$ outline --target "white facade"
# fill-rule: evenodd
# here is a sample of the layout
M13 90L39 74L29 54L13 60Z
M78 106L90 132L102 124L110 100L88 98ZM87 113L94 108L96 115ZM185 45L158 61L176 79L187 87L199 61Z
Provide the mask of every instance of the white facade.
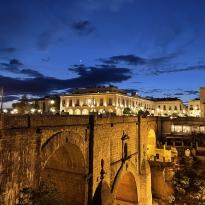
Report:
M197 99L189 101L188 106L188 115L192 117L200 117L201 115L200 100L201 99Z
M116 90L117 91L96 92L88 93L90 92L76 93L72 94L63 96L60 97L60 113L68 113L71 115L88 115L91 111L100 114L109 113L113 113L120 116L129 112L133 114L138 114L139 111L144 112L148 111L149 115L162 116L170 116L174 114L181 116L183 116L186 114L185 107L181 100L176 99L164 100L158 101L150 99L146 99L136 95L134 96L130 96L124 93L120 92Z
M99 114L110 113L114 113L117 115L123 115L123 110L124 112L125 108L129 110L133 113L136 113L140 110L144 111L146 110L150 112L150 113L154 113L154 105L152 101L145 99L141 98L137 96L134 97L118 93L110 92L106 92L108 93L99 93L75 94L63 96L60 97L60 109L61 113L64 112L68 113L72 115L87 115L91 112L96 112Z

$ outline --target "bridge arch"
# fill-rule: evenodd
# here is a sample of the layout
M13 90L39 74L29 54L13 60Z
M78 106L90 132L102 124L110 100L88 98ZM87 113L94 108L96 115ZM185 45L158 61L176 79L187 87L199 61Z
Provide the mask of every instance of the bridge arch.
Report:
M41 181L45 182L49 186L50 183L54 184L60 196L63 205L71 205L69 204L81 205L85 203L86 191L86 167L84 151L85 147L82 137L80 135L69 132L59 132L54 135L45 142L42 147L41 152L42 160Z
M139 180L137 176L137 171L135 167L135 166L130 163L127 163L127 165L123 165L118 172L116 176L115 180L113 184L112 190L114 199L114 204L112 205L137 205L139 200L138 197L139 196L138 194Z

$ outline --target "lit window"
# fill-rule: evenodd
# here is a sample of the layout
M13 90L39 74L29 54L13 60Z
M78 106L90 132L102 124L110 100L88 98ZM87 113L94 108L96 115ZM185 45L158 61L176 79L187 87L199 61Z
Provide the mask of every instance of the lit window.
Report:
M111 106L112 106L112 98L109 98L108 105Z
M66 102L65 104L65 100L62 101L62 106L65 106Z
M78 100L77 98L76 103L76 104L74 105L79 106L79 98Z
M103 99L100 99L100 106L103 106Z

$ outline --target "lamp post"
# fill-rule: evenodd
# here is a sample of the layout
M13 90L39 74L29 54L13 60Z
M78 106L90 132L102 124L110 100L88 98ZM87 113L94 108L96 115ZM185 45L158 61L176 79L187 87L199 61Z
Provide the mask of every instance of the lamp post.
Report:
M3 95L4 91L3 93L3 87L1 87L0 92L1 103L0 108L0 113L3 113Z

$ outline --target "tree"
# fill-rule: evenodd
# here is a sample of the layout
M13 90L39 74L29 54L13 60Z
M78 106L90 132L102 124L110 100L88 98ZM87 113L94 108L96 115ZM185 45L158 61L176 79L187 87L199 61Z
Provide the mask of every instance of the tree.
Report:
M13 109L17 109L19 114L26 114L30 112L31 106L28 101L28 99L26 95L23 95L20 100L21 101L17 103L13 103L12 105Z
M132 113L130 108L126 107L123 111L123 114L127 115L131 115Z
M205 203L205 179L203 175L204 174L199 174L198 169L199 171L199 163L191 157L184 157L183 161L182 162L183 168L177 171L173 179L173 183L175 191L175 201L172 202L172 204L182 205L186 204L187 205L204 205Z
M149 115L150 115L149 111L145 110L147 111L139 110L137 116L140 116L145 117Z
M50 182L49 183L41 182L38 188L36 189L28 188L24 188L20 190L18 201L16 205L61 205L63 204L62 201L60 194L55 187L55 184L54 184Z

